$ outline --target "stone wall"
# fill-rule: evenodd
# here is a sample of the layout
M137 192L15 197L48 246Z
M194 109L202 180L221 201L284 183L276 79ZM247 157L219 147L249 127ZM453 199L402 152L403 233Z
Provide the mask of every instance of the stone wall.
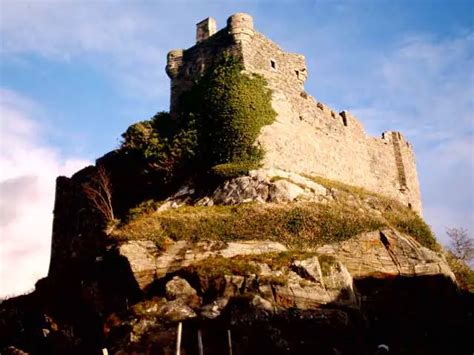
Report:
M89 166L76 173L70 178L62 176L58 177L56 181L56 187L50 265L48 275L52 277L70 275L78 271L75 269L91 262L93 263L97 255L101 253L105 239L104 226L104 221L102 217L94 208L84 192L83 184L89 182L96 169L95 167Z
M206 40L202 40L194 46L186 50L179 49L168 52L166 71L171 80L170 111L172 116L175 116L178 110L178 100L180 95L191 88L196 80L203 74L205 70L213 66L221 59L224 52L239 55L241 51L239 46L233 41L231 36L229 36L226 29L216 33Z
M179 95L190 88L203 72L217 61L225 51L241 57L247 71L260 74L266 78L273 93L272 104L277 114L276 122L269 126L264 127L258 141L267 152L263 163L266 168L276 168L333 179L370 190L399 200L421 214L422 208L414 155L412 148L399 132L385 132L380 139L367 136L361 123L347 111L337 113L322 103L318 102L304 91L304 83L308 74L304 56L286 52L276 44L254 29L252 17L246 14L238 13L230 17L225 28L186 50L171 51L168 57L167 71L171 79L171 113L176 112Z

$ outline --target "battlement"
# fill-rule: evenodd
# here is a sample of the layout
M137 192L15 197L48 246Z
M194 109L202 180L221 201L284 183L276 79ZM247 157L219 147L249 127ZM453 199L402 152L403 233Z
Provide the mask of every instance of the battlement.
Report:
M175 117L178 110L178 100L180 95L191 88L203 73L214 65L227 53L240 58L246 71L264 75L272 92L272 105L277 114L276 122L263 128L257 143L265 148L264 166L268 168L272 167L312 175L317 175L364 188L397 199L421 214L422 208L414 154L411 146L399 132L384 132L381 138L368 137L360 120L346 111L337 113L326 105L316 100L305 91L304 84L308 76L308 72L304 55L286 52L275 43L256 30L252 16L244 13L237 13L228 18L226 27L218 31L216 21L210 17L197 24L196 43L192 48L172 50L168 53L166 71L171 80L171 91L170 114Z
M197 26L196 35L196 43L199 43L207 39L216 33L217 29L217 24L215 20L211 17L209 17L200 22L195 26Z

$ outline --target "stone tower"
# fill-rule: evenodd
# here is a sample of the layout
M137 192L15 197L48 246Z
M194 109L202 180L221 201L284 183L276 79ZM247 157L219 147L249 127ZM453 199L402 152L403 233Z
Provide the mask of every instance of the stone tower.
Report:
M166 70L171 80L171 94L170 113L176 115L179 95L191 88L204 71L216 64L225 53L240 57L246 71L260 74L265 77L272 92L272 104L277 114L276 122L263 128L257 143L265 148L264 168L277 168L310 175L316 175L354 185L398 200L421 214L422 210L419 187L414 154L411 146L399 132L384 132L381 138L368 137L361 123L347 111L337 113L323 103L317 101L305 92L304 87L308 74L304 55L286 52L273 42L255 30L252 16L244 13L237 13L228 18L226 27L218 31L216 22L212 17L197 23L196 44L190 48L173 50L168 53Z

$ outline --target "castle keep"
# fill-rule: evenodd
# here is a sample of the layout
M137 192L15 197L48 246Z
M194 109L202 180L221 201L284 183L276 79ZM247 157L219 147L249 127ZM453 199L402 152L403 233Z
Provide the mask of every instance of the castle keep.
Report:
M399 132L384 132L380 138L369 137L360 122L347 111L337 113L324 104L316 100L304 91L304 86L308 73L304 55L285 52L276 44L255 30L252 17L243 13L238 13L229 17L226 27L218 31L215 19L209 18L197 23L196 44L187 50L173 50L168 53L166 72L171 79L171 98L170 113L176 114L179 96L190 88L206 69L212 67L225 52L240 57L246 70L263 75L267 80L272 93L272 105L277 113L276 121L271 125L264 127L258 140L265 150L264 167L282 169L304 174L316 175L354 185L398 200L421 214L422 208L414 154L411 146Z

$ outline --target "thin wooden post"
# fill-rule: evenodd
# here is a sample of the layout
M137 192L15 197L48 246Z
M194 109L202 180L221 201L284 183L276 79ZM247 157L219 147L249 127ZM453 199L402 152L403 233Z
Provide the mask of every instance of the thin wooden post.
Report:
M201 329L198 329L197 333L198 343L198 349L199 355L203 355L204 354L203 350L202 335Z
M180 355L181 340L182 332L182 324L180 321L178 324L177 334L176 351L176 355Z
M232 355L232 344L231 335L231 331L229 328L227 331L227 335L229 351L229 355Z

